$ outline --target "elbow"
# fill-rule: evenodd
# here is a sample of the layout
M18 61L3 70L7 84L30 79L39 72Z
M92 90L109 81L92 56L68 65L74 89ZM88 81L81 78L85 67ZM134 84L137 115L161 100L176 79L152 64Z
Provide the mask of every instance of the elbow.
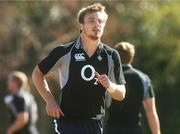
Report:
M28 122L29 120L29 113L25 112L22 117L21 120L22 118L22 122L25 126Z
M32 74L32 79L35 84L37 78L42 77L43 79L44 76L41 72L38 66L36 66L33 71Z
M28 118L24 118L23 120L22 118L22 124L25 125L28 123L29 119Z
M23 126L27 124L29 120L29 114L26 112L18 114L18 117L19 123L20 121Z

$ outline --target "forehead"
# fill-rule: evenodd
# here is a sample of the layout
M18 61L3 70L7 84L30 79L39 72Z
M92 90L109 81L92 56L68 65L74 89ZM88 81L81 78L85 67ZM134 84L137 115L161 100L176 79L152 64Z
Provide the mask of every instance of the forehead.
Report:
M101 11L99 12L88 13L85 15L85 19L97 19L106 20L106 17L105 12Z
M7 82L10 83L16 83L16 81L12 78L8 78Z

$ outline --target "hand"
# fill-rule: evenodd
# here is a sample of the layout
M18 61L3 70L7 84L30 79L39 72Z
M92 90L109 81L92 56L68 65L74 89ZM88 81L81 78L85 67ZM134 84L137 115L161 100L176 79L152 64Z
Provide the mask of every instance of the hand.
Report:
M108 76L104 74L100 75L99 73L95 71L95 74L97 78L99 83L105 88L106 88L106 89L110 87L110 85L111 81L109 80Z
M11 127L7 129L7 134L13 134L13 132L11 128Z
M59 106L56 102L57 101L49 101L48 103L47 101L46 107L46 111L48 115L54 118L58 118L57 119L61 117L62 116L64 116L64 114Z

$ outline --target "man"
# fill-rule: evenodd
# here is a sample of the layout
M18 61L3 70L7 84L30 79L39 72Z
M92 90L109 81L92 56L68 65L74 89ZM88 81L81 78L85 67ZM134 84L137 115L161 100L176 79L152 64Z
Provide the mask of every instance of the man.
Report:
M111 48L101 42L101 37L108 17L105 11L105 7L100 4L94 4L87 7L81 9L78 14L78 17L80 29L80 37L76 40L63 46L59 46L52 51L48 56L39 63L36 67L33 72L33 80L36 87L39 92L46 102L46 108L47 114L55 119L54 121L55 131L57 134L62 133L92 134L103 133L101 119L104 113L104 105L105 93L106 91L110 93L112 97L118 101L122 100L125 96L125 88L124 83L125 83L122 71L121 63L120 58L118 52ZM50 91L46 82L45 77L52 72L58 69L60 77L61 94L61 98L60 105L58 105Z
M26 91L28 87L28 79L26 75L22 72L17 71L13 71L8 77L8 81L7 84L10 94L6 96L5 97L4 99L5 103L10 111L11 115L11 119L12 123L11 124L7 130L7 134L38 134L35 124L37 120L37 106L33 96L27 91Z
M140 112L143 105L146 113L146 114L151 130L152 134L160 134L160 125L158 117L156 110L154 93L153 91L151 82L148 76L140 71L132 67L131 63L132 63L135 53L135 49L133 45L129 43L125 42L120 42L115 46L116 50L120 53L122 61L123 67L123 71L126 82L126 98L121 102L115 101L117 100L112 99L111 105L109 108L109 118L107 124L107 133L112 134L116 133L121 134L140 134L142 133L141 129L140 116Z

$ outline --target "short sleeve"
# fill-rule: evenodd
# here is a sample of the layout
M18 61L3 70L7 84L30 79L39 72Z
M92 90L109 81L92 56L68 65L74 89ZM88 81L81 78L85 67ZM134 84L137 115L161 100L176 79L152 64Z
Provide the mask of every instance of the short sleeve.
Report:
M113 58L114 64L114 73L115 79L117 84L125 84L126 83L125 80L123 73L121 61L119 53L116 51L115 50Z
M38 66L40 70L43 74L46 74L53 69L53 68L55 69L57 69L53 67L55 67L55 66L57 62L60 57L59 55L59 51L62 50L58 47L54 49L53 49L46 58L43 59L38 65Z
M13 102L16 109L17 114L18 113L21 112L25 112L25 99L22 97L18 96L14 96L14 98Z
M153 87L150 79L148 78L150 77L146 77L146 79L145 79L143 84L144 86L144 100L146 100L146 99L155 97L154 90L153 92Z

